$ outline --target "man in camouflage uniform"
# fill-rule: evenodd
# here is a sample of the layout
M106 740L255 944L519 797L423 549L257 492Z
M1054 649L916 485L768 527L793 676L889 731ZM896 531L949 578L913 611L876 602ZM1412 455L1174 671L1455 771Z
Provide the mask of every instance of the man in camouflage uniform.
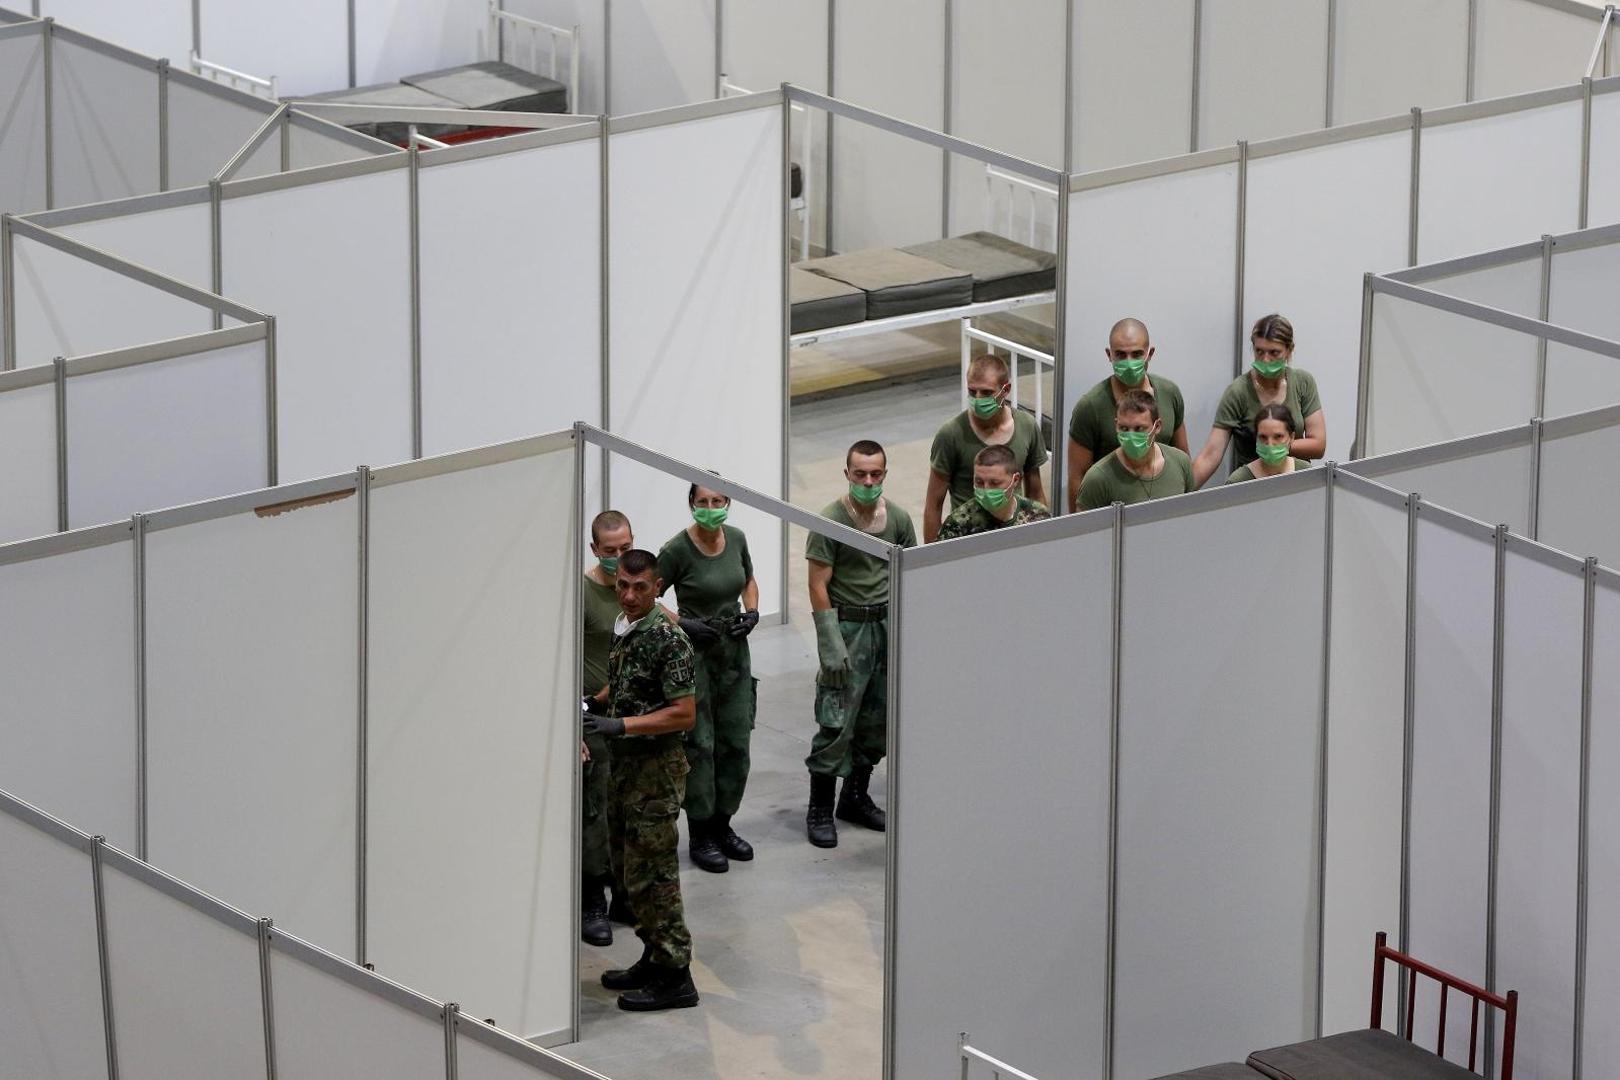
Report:
M695 1006L699 998L690 974L691 938L684 921L679 874L677 820L682 804L688 767L682 735L694 726L695 654L686 636L655 601L662 588L653 554L634 548L618 559L615 586L621 609L608 659L608 684L592 699L593 711L586 716L585 732L613 739L612 801L609 808L610 844L645 950L633 967L605 972L600 980L607 989L622 991L618 1006L634 1012Z
M582 768L582 879L581 934L583 942L600 948L612 945L611 921L631 922L610 854L608 807L612 797L612 767L610 742L599 734L585 737L586 758ZM607 666L615 622L621 612L615 588L618 558L635 547L631 523L624 514L610 509L597 514L590 526L592 565L584 571L582 584L583 646L582 657L583 691L588 698L598 693L608 682ZM612 905L603 891L611 887Z
M943 523L937 539L949 540L1050 518L1050 512L1043 504L1017 495L1021 476L1013 453L1006 446L992 445L978 452L974 460L974 499L958 506Z

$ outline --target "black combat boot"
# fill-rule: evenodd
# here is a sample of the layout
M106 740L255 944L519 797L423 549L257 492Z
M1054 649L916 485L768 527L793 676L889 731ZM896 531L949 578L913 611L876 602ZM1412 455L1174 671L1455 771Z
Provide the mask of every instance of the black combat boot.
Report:
M838 819L850 822L881 833L886 830L886 814L870 797L868 788L872 770L868 767L856 767L844 782L837 804L836 815Z
M620 991L639 990L649 985L657 968L650 959L651 947L644 945L643 954L630 968L609 970L603 973L600 978L601 985L609 990Z
M651 976L644 987L622 994L618 1000L619 1008L628 1011L654 1011L694 1007L699 1003L699 996L691 977L689 965L678 968L668 968L655 964L649 964Z
M613 939L611 925L608 918L608 905L604 889L605 881L600 877L585 874L583 883L581 937L585 944L600 947L611 946Z
M735 833L730 824L730 815L718 815L713 819L711 834L715 839L722 853L731 860L750 861L754 859L754 851L751 845Z
M610 886L611 898L608 910L609 921L632 927L637 926L637 920L630 907L625 890L615 884Z
M715 835L713 819L700 820L694 819L688 816L689 845L689 859L699 868L712 873L724 873L730 868L726 855L722 852Z
M836 826L833 820L833 806L836 777L811 774L811 791L806 821L807 837L813 845L824 848L835 848L838 842Z

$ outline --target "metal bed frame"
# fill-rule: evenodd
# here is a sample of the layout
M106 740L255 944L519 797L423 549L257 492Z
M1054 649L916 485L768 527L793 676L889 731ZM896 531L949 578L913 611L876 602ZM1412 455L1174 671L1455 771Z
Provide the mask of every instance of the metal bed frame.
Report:
M1370 1029L1382 1029L1385 961L1391 961L1409 972L1404 988L1405 1015L1398 1034L1408 1042L1414 1041L1413 1034L1417 979L1420 974L1438 983L1441 991L1435 1054L1444 1058L1449 993L1454 990L1472 1001L1468 1069L1475 1072L1479 1042L1481 1004L1503 1011L1504 1016L1498 1080L1512 1080L1518 1005L1518 991L1498 994L1467 982L1388 946L1386 932L1376 933L1370 1021Z
M581 44L579 26L561 27L505 11L500 6L500 0L489 0L489 41L494 43L495 60L512 64L564 84L568 90L568 109L575 112L579 111L580 55ZM526 66L509 56L508 34L528 44L530 63ZM560 73L559 60L564 53L567 58L567 78ZM545 61L542 65L542 40L544 40Z
M239 71L204 59L193 48L189 53L189 69L193 74L270 101L278 100L277 80L275 76L261 77Z

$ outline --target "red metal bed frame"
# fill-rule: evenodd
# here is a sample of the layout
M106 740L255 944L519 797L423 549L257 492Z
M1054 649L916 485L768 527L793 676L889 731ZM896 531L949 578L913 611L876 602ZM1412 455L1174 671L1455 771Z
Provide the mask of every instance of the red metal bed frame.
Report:
M1481 1003L1501 1010L1505 1014L1499 1080L1512 1080L1518 1000L1517 990L1500 995L1464 981L1388 946L1386 932L1377 932L1375 942L1370 1028L1380 1029L1383 1013L1384 976L1385 961L1392 961L1409 971L1403 1038L1412 1042L1417 978L1421 974L1439 983L1441 989L1436 1054L1444 1058L1448 999L1449 991L1455 990L1472 1000L1468 1070L1475 1071Z

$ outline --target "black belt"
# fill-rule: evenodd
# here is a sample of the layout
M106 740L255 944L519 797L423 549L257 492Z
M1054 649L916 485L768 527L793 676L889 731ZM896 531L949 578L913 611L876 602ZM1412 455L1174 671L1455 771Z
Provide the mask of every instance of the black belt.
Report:
M879 622L886 620L888 607L886 603L873 605L843 606L837 607L839 621L861 623Z

